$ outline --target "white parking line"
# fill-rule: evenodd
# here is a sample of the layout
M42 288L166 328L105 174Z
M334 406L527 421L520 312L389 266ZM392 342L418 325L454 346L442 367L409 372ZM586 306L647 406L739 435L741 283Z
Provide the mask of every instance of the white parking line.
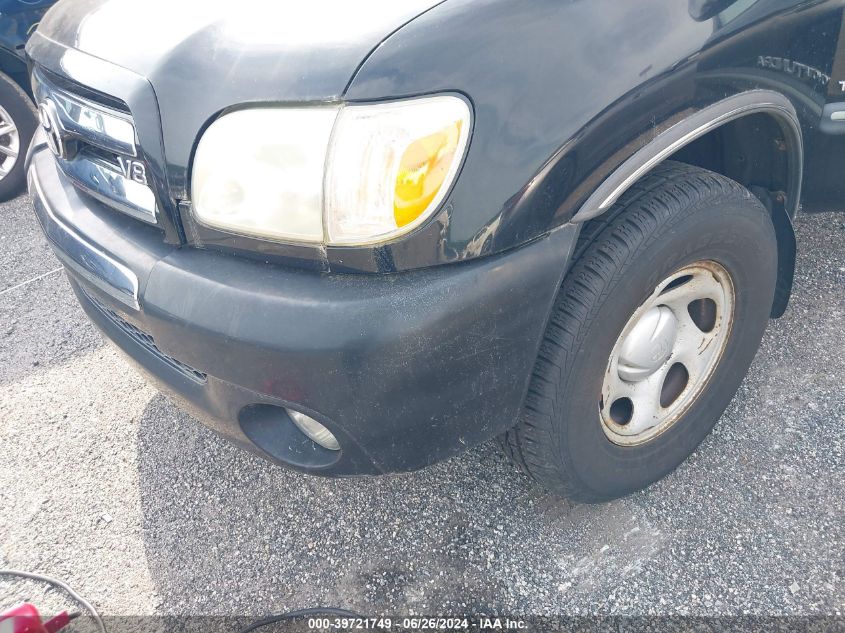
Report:
M33 282L37 281L64 269L60 266L60 267L32 278L10 287L0 291L0 296L25 286Z

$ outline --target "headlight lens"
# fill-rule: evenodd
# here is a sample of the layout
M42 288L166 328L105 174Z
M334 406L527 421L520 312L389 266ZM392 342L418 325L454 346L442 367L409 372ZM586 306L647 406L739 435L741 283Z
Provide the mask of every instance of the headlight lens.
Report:
M325 158L331 132L338 112L337 108L268 108L241 110L223 116L213 123L203 135L197 150L193 168L192 195L195 212L200 222L212 227L262 237L308 242L322 242L323 181Z
M245 109L223 116L213 123L202 137L194 161L192 198L196 217L201 223L225 230L273 239L348 245L376 243L406 233L426 220L439 206L457 174L468 143L472 118L466 101L454 96L445 95L388 103L334 107Z

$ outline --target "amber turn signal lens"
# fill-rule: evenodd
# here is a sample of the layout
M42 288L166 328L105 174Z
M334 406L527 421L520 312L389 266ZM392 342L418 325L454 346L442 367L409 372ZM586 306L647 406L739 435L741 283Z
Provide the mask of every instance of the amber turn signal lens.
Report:
M400 162L396 182L394 204L394 215L397 227L401 227L410 224L427 210L444 184L455 157L460 142L462 121L458 121L435 133L415 141L406 149Z
M326 164L324 213L326 241L334 245L360 245L384 242L408 233L434 215L457 177L467 148L472 127L472 112L468 102L457 95L442 94L389 102L344 105L338 115Z

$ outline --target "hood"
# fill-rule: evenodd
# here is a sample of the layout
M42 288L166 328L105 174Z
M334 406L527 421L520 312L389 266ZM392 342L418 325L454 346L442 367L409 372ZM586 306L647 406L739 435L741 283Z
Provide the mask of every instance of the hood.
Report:
M340 97L359 64L385 37L442 0L142 0L66 0L53 7L41 24L39 33L54 41L116 64L147 78L159 94L161 88L177 82L186 91L201 89L212 98L216 92L241 93L246 100L330 100Z
M39 40L78 51L121 68L150 87L158 106L169 181L177 197L184 197L191 152L200 130L217 114L227 108L244 104L275 102L318 102L339 100L362 62L389 35L443 0L134 0L62 0L49 11L38 28ZM89 86L128 102L128 96L95 72L102 85ZM29 47L36 62L44 61Z

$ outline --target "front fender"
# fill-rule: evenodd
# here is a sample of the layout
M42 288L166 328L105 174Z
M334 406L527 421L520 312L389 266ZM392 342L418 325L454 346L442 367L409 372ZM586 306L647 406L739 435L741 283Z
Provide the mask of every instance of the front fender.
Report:
M409 239L383 248L385 259L398 270L475 257L512 248L571 221L596 189L627 161L662 132L725 99L752 91L767 90L789 101L804 134L817 126L825 98L841 23L841 4L831 1L772 0L743 3L745 11L724 11L707 20L695 20L685 2L658 0L624 3L613 0L450 0L424 14L386 40L363 63L343 97L351 102L445 91L461 91L472 100L475 112L474 134L461 175L438 215ZM763 62L777 55L800 58L804 67L817 70L797 77ZM811 41L803 51L789 43ZM800 154L792 160L800 170ZM789 194L797 202L797 186Z

